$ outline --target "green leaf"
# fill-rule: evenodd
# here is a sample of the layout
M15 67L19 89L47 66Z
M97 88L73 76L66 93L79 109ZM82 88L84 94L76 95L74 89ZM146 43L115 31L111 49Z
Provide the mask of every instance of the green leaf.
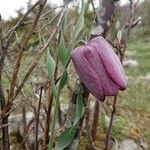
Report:
M47 66L49 78L50 80L54 80L55 69L56 67L55 61L51 55L48 49L47 52Z
M67 10L63 18L61 25L61 30L63 33L66 26L68 17L68 15Z
M73 126L68 128L60 135L57 146L56 147L57 150L62 150L66 148L68 145L69 147L69 144L73 141L76 131L77 127L76 129L76 126Z
M68 51L66 47L65 42L63 35L62 33L61 37L58 49L57 48L57 53L58 57L60 60L64 68L66 67L67 60L68 54L67 55Z
M83 13L85 8L84 0L82 0L81 3L81 9Z
M61 92L61 91L65 85L68 78L68 74L66 69L63 73L62 77L61 78L59 88L59 92Z
M82 87L79 92L77 97L76 108L76 113L75 120L74 124L78 123L81 118L83 114L83 109L84 107L83 102L82 89Z
M84 23L84 14L82 13L79 18L76 24L73 34L73 41L76 39L82 28Z
M54 78L55 71L56 65L55 61L51 55L48 49L47 51L47 57L46 62L48 73L48 75L52 85L54 95L56 96L56 90Z
M76 39L82 28L84 24L84 15L85 7L84 0L82 0L81 8L82 10L81 14L77 21L73 34L73 41Z

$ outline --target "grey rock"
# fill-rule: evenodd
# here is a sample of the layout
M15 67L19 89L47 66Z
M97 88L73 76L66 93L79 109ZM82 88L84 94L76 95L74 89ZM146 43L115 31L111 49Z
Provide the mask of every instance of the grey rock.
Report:
M127 139L123 141L119 144L119 149L117 150L143 150L134 140L130 139Z

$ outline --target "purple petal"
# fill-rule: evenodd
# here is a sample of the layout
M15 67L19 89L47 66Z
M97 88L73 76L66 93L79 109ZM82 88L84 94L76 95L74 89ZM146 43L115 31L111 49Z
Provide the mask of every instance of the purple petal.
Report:
M80 47L75 49L74 49L71 55L72 56L72 60L76 70L78 74L81 79L81 80L85 85L90 92L99 99L103 100L104 98L104 96L101 84L99 79L97 75L94 71L89 64L87 59L85 58L84 53L85 52L88 50L83 46Z
M85 52L84 51L84 55L88 62L91 67L94 71L98 78L100 82L98 86L101 85L102 87L103 93L100 93L105 95L103 96L111 96L116 95L118 91L120 88L117 84L113 82L113 81L110 77L106 71L105 66L104 67L103 63L100 58L97 51L94 51L91 47L87 46L87 48ZM96 85L95 88L97 88Z
M121 63L118 57L107 42L105 40L103 37L97 37L95 38L88 43L88 45L92 46L94 48L98 51L99 55L100 58L107 71L107 72L114 82L120 86L120 90L124 90L126 87L127 82L126 79L123 68L122 67Z

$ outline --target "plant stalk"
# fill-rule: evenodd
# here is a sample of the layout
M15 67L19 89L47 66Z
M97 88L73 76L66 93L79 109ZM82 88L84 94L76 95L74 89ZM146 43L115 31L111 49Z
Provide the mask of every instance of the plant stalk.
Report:
M53 148L54 135L55 131L56 121L57 115L58 117L58 113L59 99L59 93L56 97L56 102L54 110L54 113L52 117L52 123L51 132L49 146L49 150L52 150Z
M111 117L109 126L106 136L105 149L106 150L110 149L109 148L110 140L111 133L113 122L113 120L116 110L117 96L114 96L114 98L112 108Z

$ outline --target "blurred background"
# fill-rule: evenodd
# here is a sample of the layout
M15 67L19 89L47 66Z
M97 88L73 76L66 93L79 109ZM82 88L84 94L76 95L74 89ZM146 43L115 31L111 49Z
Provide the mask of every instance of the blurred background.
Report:
M28 0L15 0L9 1L11 0L4 0L6 1L1 1L0 4L1 4L0 7L0 12L4 20L5 19L10 19L12 17L16 17L17 15L16 11L20 10L18 9L23 9L25 11L27 7ZM63 4L63 0L49 0L47 1L53 5L58 5L58 6ZM129 3L129 1L127 0L121 0L119 1L120 5L125 5ZM37 1L35 0L31 0L30 3L32 4ZM94 2L97 6L98 4L98 0L95 0ZM139 0L142 1L144 0Z

